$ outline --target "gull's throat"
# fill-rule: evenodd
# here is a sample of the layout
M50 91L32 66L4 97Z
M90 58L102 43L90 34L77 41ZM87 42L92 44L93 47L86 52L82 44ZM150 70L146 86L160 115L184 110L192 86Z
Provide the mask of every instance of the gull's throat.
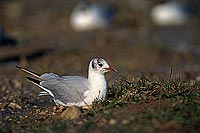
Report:
M90 96L91 100L98 99L105 99L107 91L107 82L104 75L99 73L90 71L88 75L88 79L90 84L90 88L91 86L89 93L88 91L88 95L92 96L91 98Z

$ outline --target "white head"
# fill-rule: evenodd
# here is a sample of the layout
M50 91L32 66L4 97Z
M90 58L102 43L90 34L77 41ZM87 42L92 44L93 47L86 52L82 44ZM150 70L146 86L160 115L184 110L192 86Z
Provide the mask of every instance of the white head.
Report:
M103 75L104 74L107 72L112 71L116 71L114 68L110 67L106 61L104 59L100 58L94 58L90 61L89 68L89 72L95 72Z

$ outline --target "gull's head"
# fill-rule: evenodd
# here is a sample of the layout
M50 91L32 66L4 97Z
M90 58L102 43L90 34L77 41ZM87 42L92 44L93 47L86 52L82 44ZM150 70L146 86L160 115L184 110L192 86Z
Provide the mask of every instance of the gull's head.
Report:
M91 72L95 72L101 74L105 74L107 72L111 71L115 71L116 73L116 70L107 64L109 63L105 62L107 61L101 58L94 58L90 61L89 68L90 73Z

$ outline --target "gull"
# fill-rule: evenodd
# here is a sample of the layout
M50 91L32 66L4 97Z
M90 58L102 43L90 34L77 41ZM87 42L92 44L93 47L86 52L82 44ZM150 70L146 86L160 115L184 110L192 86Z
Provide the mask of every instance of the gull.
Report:
M107 60L105 60L101 58L94 58L90 61L89 65L88 74L88 78L86 78L78 76L57 76L59 75L53 73L49 73L39 74L24 68L17 66L16 67L29 74L30 74L36 78L28 77L27 78L29 81L37 86L43 90L39 93L40 96L45 95L50 95L53 99L56 105L69 106L84 106L91 105L94 100L98 100L102 99L103 101L106 97L107 91L107 82L105 77L104 74L110 71L116 71L114 68L110 67L106 61Z
M182 25L188 22L189 18L197 12L197 8L195 4L195 3L190 2L186 3L179 1L175 0L171 0L171 1L161 4L156 5L151 11L151 17L154 23L160 26L173 26Z
M77 31L84 31L98 29L105 27L111 22L116 14L116 10L114 7L110 6L104 6L100 4L90 2L86 1L81 1L83 2L78 3L73 10L70 17L70 23L72 28Z

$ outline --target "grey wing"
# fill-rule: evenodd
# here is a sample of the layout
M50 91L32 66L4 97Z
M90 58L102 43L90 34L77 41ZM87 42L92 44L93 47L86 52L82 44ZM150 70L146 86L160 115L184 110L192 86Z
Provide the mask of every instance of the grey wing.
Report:
M84 92L88 90L89 90L89 84L87 79L77 76L70 76L58 77L54 75L53 78L46 78L47 80L41 82L40 85L46 88L51 91L54 96L55 100L59 100L64 103L75 103L83 101L84 97Z

